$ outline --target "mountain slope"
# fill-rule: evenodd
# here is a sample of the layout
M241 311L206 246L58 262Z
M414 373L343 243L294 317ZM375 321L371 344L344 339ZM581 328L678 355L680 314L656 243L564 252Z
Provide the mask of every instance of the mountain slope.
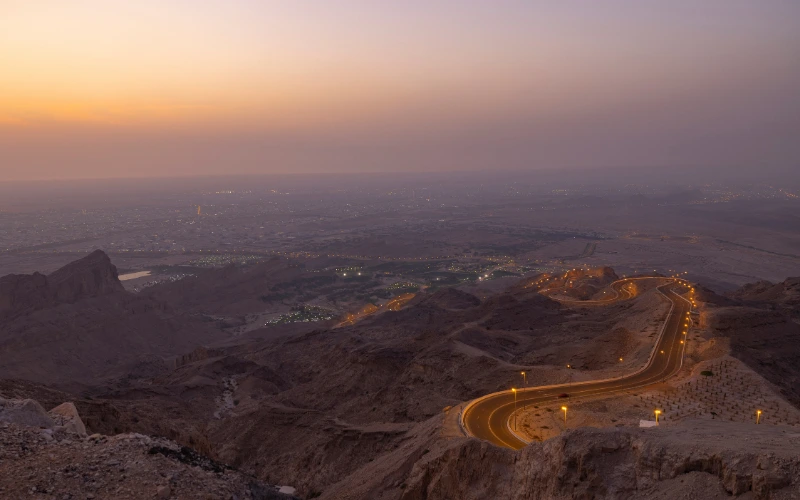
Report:
M14 275L0 278L0 378L17 378L62 385L73 383L92 384L101 379L126 374L151 376L172 366L170 357L186 352L201 344L224 338L223 334L202 320L176 312L162 302L126 292L119 281L116 270L105 253L98 251L49 275Z

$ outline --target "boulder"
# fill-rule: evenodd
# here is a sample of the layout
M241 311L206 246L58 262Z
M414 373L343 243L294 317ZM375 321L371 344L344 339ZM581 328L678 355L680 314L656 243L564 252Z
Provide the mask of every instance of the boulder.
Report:
M19 400L0 399L0 422L11 423L32 427L53 428L56 424L39 403L31 399Z
M76 407L72 402L66 402L50 410L49 415L56 424L58 429L62 430L67 433L75 434L83 438L87 436L86 428L80 417Z

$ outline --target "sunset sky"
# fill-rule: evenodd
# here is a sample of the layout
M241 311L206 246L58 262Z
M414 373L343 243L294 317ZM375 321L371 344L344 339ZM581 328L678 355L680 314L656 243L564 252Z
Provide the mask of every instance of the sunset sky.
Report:
M700 1L600 0L425 0L391 1L377 0L0 0L0 180L70 178L168 176L252 173L425 171L604 167L609 166L800 166L800 2L793 0L706 0Z

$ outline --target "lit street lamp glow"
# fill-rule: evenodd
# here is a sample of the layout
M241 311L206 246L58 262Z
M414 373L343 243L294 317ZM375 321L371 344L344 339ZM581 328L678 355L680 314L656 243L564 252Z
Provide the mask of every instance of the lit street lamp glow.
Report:
M517 428L517 389L512 387L512 391L514 395L514 430L518 429Z
M760 417L762 413L762 411L761 410L757 410L756 414L757 418L756 420L756 424L760 424Z
M561 409L564 413L564 419L565 425L566 427L567 419L567 408L566 406L562 406Z
M654 411L656 420L656 424L658 424L659 418L660 413L661 415L661 410L657 410L657 409Z

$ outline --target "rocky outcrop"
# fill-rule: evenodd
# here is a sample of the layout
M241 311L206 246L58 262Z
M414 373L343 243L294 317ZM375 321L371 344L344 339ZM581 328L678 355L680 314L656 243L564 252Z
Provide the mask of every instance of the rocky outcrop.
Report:
M731 293L731 296L740 300L751 301L771 301L785 303L788 305L800 305L800 277L791 277L780 283L774 284L767 281L761 281L754 283L745 285L739 289Z
M67 433L76 435L82 437L86 437L87 433L86 428L75 406L72 402L66 402L52 409L48 414L53 420L58 430L62 430Z
M0 398L0 422L30 427L35 427L48 430L51 437L54 433L65 434L81 437L87 436L86 428L74 404L70 402L62 403L48 412L37 401L30 399L6 399Z
M749 493L756 499L796 498L800 493L800 440L797 433L786 434L789 430L763 426L757 429L752 425L705 422L694 422L685 426L650 430L630 429L579 429L542 443L535 443L516 453L474 440L462 441L417 462L402 489L401 499L416 500L504 498L508 499L653 498L653 494L675 498L727 498ZM697 491L700 483L704 492Z
M124 292L124 288L119 280L116 268L105 253L99 250L84 258L67 265L47 276L37 273L30 275L10 275L0 278L0 316L17 315L63 303L72 303L80 299Z
M55 425L53 420L39 403L31 399L17 400L0 398L0 422L43 428L51 428Z
M551 324L560 321L559 316L562 306L557 302L539 294L534 294L519 297L509 294L504 294L488 300L482 308L488 312L488 317L481 325L490 330L505 330L510 331L534 329L538 325Z
M175 368L179 368L187 364L206 360L213 357L220 357L224 355L224 352L220 350L206 348L205 346L200 346L189 353L178 356L175 360Z
M698 284L695 288L695 297L698 302L705 305L720 306L733 306L738 304L738 301L728 297L721 295L706 287Z
M784 396L795 405L800 405L800 348L798 342L800 333L800 278L789 278L783 282L776 284L764 281L746 285L724 297L713 295L702 289L698 299L703 305L704 310L701 316L701 326L709 329L712 334L730 338L732 354L744 362L777 387ZM708 301L709 297L719 299Z
M65 266L46 277L39 274L24 276L14 275L0 278L0 377L29 380L69 388L75 383L92 385L110 378L125 377L129 380L156 376L167 371L172 357L190 351L199 345L224 337L223 332L198 317L174 311L166 304L152 298L126 292L118 280L117 271L105 253L97 251L88 256Z
M49 287L54 298L58 303L73 302L81 298L110 294L125 291L118 277L117 268L111 263L110 258L103 252L98 250L83 258L69 264L47 276Z
M756 307L763 307L774 308L780 310L796 317L800 315L800 277L795 277L776 284L766 281L760 281L756 283L748 284L730 294L731 297Z
M290 500L296 497L280 493L278 487L263 483L222 464L215 462L169 440L136 434L121 434L114 436L95 435L82 439L71 436L47 433L31 427L5 423L0 424L0 498L118 499L127 500L146 498L203 498L269 500Z

